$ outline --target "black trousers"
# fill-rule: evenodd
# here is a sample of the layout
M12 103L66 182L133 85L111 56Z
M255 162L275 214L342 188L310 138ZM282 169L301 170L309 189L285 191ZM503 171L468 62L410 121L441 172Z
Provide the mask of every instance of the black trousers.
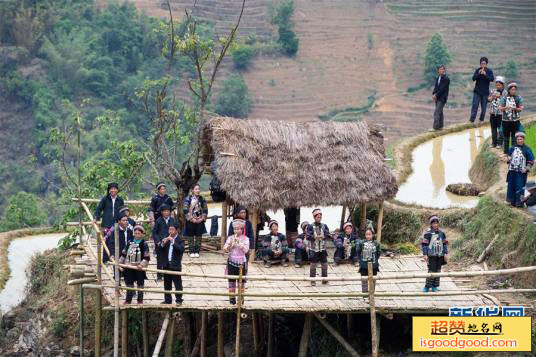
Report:
M443 112L445 104L445 102L440 100L437 100L435 104L435 109L433 117L434 117L433 129L438 130L442 129L444 125L444 116Z
M164 265L166 264L167 256L165 251L162 247L155 246L155 250L157 263L157 269L161 270L164 269ZM161 279L163 274L161 273L157 273L157 278Z
M515 134L519 129L519 121L504 121L503 119L502 123L504 140L503 142L504 148L504 153L507 154L510 147L510 146L514 146L516 143Z
M176 291L182 291L183 289L181 276L178 275L164 274L163 279L164 277L164 290L172 290L172 283L174 286ZM164 301L169 304L172 302L171 294L165 292L164 297ZM175 295L175 299L177 303L182 302L182 294L176 293ZM167 266L165 269L168 270L179 271L181 270L171 269Z
M125 269L123 273L125 283L127 287L134 287L134 281L139 289L144 287L144 281L146 276L145 272L133 269ZM130 303L134 295L134 291L128 290L127 289L125 301ZM143 292L138 290L137 295L137 301L143 301Z
M434 256L429 256L428 259L428 272L431 273L441 272L441 266L442 268L444 258L441 256L442 257ZM435 277L437 278L427 278L426 280L425 287L428 288L439 287L440 281L440 277Z
M363 292L367 292L369 291L368 286L368 280L361 280L362 293ZM363 276L368 276L368 268L360 268L360 275ZM377 275L379 269L375 267L373 267L373 275Z
M492 146L496 146L501 144L499 139L498 132L502 122L502 115L500 114L491 114L490 117L491 134L492 138Z

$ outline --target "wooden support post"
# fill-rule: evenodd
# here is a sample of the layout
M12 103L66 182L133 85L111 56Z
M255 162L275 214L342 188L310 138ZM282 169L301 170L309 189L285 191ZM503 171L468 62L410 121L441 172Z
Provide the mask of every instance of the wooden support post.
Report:
M222 204L222 221L221 234L220 249L223 249L223 247L227 238L227 229L228 229L227 225L228 205L227 201L225 200Z
M121 353L122 357L128 357L128 329L127 325L128 321L128 310L125 309L121 311Z
M364 203L362 205L361 203L360 214L361 212L360 223L360 233L363 238L364 236L367 224L367 205L368 204Z
M376 314L374 295L375 285L373 278L373 266L372 262L368 262L368 279L369 301L370 308L371 326L371 341L372 357L378 357L378 339L377 335Z
M207 357L207 349L206 345L207 335L207 319L208 313L204 310L201 314L201 332L200 330L201 338L201 357Z
M174 332L175 325L175 321L176 319L174 315L170 313L171 314L170 318L170 322L168 327L167 330L167 334L165 351L164 356L167 357L172 357L173 353Z
M273 315L270 311L270 313L268 313L268 329L267 348L267 357L272 357L273 349Z
M120 292L119 285L120 281L119 272L119 242L118 223L115 223L114 228L115 253L114 262L115 288L114 327L114 357L118 357L119 349L119 302Z
M148 328L147 319L147 312L146 310L142 310L142 331L143 351L143 357L148 357L149 353L148 330L146 329Z
M249 247L250 249L250 261L255 261L256 259L256 254L255 254L257 242L257 227L259 220L259 214L258 210L253 210L251 216L253 231L254 240L254 245L253 247Z
M84 357L84 305L84 291L83 286L81 283L79 287L80 299L80 322L79 329L80 337L79 335L80 341L80 357Z
M257 357L258 357L259 353L259 337L258 330L257 315L256 313L252 313L252 326L253 334L254 352L254 356Z
M183 356L190 356L190 355L192 348L192 337L191 330L192 332L191 313L189 312L184 312L182 318L184 325L183 332L184 330Z
M345 223L346 215L346 207L344 204L342 208L341 220L340 227L341 231L342 231L344 223Z
M379 243L381 243L382 233L383 218L384 210L384 205L383 201L379 203L379 211L377 225L377 232L376 236L378 244Z
M224 357L224 314L221 310L218 314L217 336L217 356L220 357Z
M160 352L167 329L171 315L171 312L168 312L163 322L155 348L153 352L152 357L158 357L160 353ZM188 355L189 357L189 353L188 351Z
M240 326L242 299L243 299L242 295L243 283L243 265L241 265L240 268L239 273L239 277L237 286L238 290L237 303L236 326L236 330L235 351L235 356L240 356Z
M317 314L314 315L317 319L330 333L347 351L352 357L359 357L359 355L355 349L349 344L339 332L326 321Z
M307 355L308 347L311 334L312 324L312 317L311 313L306 313L305 316L304 326L301 337L299 350L298 357L306 357Z
M96 300L95 323L95 357L101 357L101 344L102 322L102 292L99 288L96 291ZM102 276L102 238L101 236L102 234L100 230L96 229L97 251L97 267L96 276L98 285L101 285L102 281L101 274Z
M353 314L348 313L347 315L346 313L347 333L347 338L351 338L353 331Z

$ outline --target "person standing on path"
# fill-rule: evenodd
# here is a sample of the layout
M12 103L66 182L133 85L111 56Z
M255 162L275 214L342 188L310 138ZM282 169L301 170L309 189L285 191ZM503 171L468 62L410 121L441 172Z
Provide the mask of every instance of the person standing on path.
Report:
M516 145L509 148L508 155L508 161L507 188L507 200L512 206L521 207L523 206L523 198L525 190L524 188L527 182L527 177L533 166L535 158L533 153L529 146L525 145L525 133L521 132L515 133Z
M152 229L160 216L160 207L164 204L168 205L173 213L174 206L172 198L167 194L167 190L166 186L163 182L159 182L156 187L157 194L152 197L148 210L149 222Z
M496 87L490 94L488 100L490 103L490 121L492 141L492 147L497 147L502 145L502 141L498 134L502 124L502 113L499 108L502 97L506 96L507 93L504 86L505 84L505 79L501 76L497 76L495 81Z
M102 219L101 224L101 228L103 232L107 230L114 225L119 216L119 211L120 207L124 206L124 200L118 196L119 189L119 185L114 182L110 182L107 187L107 194L102 198L97 206L94 217L95 222L96 222Z
M476 69L473 75L472 79L475 83L474 91L473 95L470 119L471 124L475 122L478 110L479 104L481 107L480 122L482 123L485 118L488 97L490 93L489 88L489 84L494 81L494 75L492 70L488 66L488 57L480 57L480 67Z
M422 239L421 244L422 251L428 266L428 273L437 273L441 272L442 265L447 264L448 258L448 241L444 232L440 230L439 221L439 217L434 215L429 218L430 228L425 233ZM426 278L425 286L422 291L427 292L431 291L435 292L439 291L440 277L436 277L434 278Z
M441 130L444 125L444 115L443 110L446 103L448 99L450 80L446 74L446 68L443 64L437 67L438 74L433 91L432 97L435 103L433 130Z
M523 98L517 95L517 84L514 82L510 82L507 87L507 92L505 96L501 97L499 104L499 109L503 114L502 122L503 134L503 142L504 154L508 154L510 145L515 146L516 142L515 134L520 130L520 112L524 109Z

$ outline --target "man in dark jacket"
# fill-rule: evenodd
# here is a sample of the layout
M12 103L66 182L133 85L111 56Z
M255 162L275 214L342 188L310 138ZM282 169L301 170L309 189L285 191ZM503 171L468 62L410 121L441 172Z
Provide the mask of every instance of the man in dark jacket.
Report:
M446 74L446 68L443 64L437 67L438 75L436 79L432 97L435 102L434 120L433 127L434 130L442 130L444 123L444 116L443 111L444 107L447 102L449 92L450 80Z
M166 204L173 210L173 201L171 197L166 193L166 185L161 182L156 185L157 194L152 197L148 210L148 214L151 227L154 227L156 221L160 216L160 211L159 209L161 205Z
M124 202L122 198L118 196L119 189L117 183L113 182L108 184L107 191L107 195L102 198L99 203L96 209L95 214L95 221L99 221L102 217L101 228L106 229L111 227L119 216L119 211L120 207L124 206Z
M480 67L476 69L473 75L472 79L475 83L474 91L471 110L470 121L474 123L477 115L479 104L481 107L480 122L482 123L484 121L486 112L488 97L490 92L489 89L489 84L494 81L494 75L492 70L488 68L488 59L485 57L480 57Z
M122 214L117 221L118 225L119 245L119 255L125 248L129 242L133 240L133 230L129 228L128 215ZM106 262L110 260L115 258L115 232L113 228L110 228L107 232L105 239L106 245L110 253L110 258L104 250L103 257L103 262Z
M157 269L163 269L165 261L165 255L163 251L160 246L161 241L169 235L169 227L174 224L177 224L177 222L174 218L170 216L171 208L166 204L160 205L160 210L161 218L160 216L154 225L152 235L155 246L155 252L157 259ZM160 280L162 278L162 274L158 273L157 276L157 280Z
M184 242L178 234L178 229L179 227L177 222L173 222L169 227L169 235L161 240L159 244L164 256L164 264L163 268L166 270L181 272L182 268L182 259L184 251ZM164 274L164 289L170 291L173 283L176 291L182 291L183 289L181 276L179 275ZM171 294L165 292L163 304L171 304L172 302ZM175 293L175 302L179 305L183 303L182 294L178 293Z

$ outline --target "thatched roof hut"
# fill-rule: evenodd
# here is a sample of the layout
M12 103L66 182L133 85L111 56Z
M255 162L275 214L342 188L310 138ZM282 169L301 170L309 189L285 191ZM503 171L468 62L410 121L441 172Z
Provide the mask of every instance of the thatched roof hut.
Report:
M212 171L220 181L229 198L248 207L263 210L291 207L341 205L352 206L358 203L378 202L395 197L397 190L396 178L384 161L383 136L379 131L371 128L364 122L341 123L337 122L314 122L306 123L245 120L218 117L209 120L203 129L203 154L206 161L212 163Z

